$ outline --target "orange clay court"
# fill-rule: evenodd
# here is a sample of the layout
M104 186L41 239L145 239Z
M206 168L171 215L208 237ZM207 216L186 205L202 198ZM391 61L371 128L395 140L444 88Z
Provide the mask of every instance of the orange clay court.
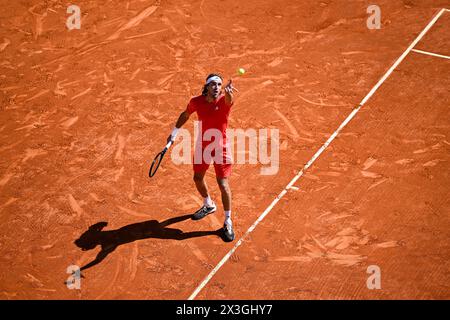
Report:
M450 8L448 0L379 0L381 29L368 29L368 7L373 2L360 0L183 1L165 0L96 1L1 1L0 10L0 299L450 299L450 204L449 200L450 134ZM188 218L203 203L192 180L192 165L175 165L168 154L154 178L148 179L148 168L154 156L163 148L177 118L192 96L199 95L206 76L217 71L238 88L228 128L279 128L280 156L279 171L274 175L260 175L261 164L234 164L230 182L233 198L232 216L237 239L227 244L214 232L222 227L223 212L212 166L205 176L219 211L197 222ZM101 262L83 271L79 289L68 289L68 266L83 266L94 260L101 249L97 244L81 250L75 242L94 225L118 238L118 244ZM73 3L81 8L81 29L67 29L67 7ZM368 289L369 266L377 266L381 273L381 288ZM163 228L160 223L173 218L170 231ZM193 118L184 127L193 132ZM156 236L146 237L144 231L152 229ZM247 70L242 76L237 73L238 67Z

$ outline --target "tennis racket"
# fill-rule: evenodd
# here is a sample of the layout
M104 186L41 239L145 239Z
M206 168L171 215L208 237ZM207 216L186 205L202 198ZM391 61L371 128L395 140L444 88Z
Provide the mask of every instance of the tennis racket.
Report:
M150 178L154 176L158 169L160 165L165 154L170 147L173 143L173 141L170 141L161 152L159 152L157 156L154 159L151 165L149 172L149 176Z

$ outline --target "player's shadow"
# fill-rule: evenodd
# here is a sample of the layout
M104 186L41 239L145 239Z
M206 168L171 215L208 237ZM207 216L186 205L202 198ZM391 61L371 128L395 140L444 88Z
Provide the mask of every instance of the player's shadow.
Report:
M103 231L102 229L107 226L107 222L100 222L93 225L77 239L74 243L84 251L94 249L97 245L101 245L101 250L93 261L81 267L80 270L84 270L96 265L106 258L109 254L115 250L118 246L138 240L153 238L162 239L166 239L183 240L191 238L213 235L221 237L221 229L214 231L205 231L183 232L181 229L167 228L169 225L189 219L193 216L191 214L178 217L171 218L161 222L152 220L131 224L115 230L111 230Z

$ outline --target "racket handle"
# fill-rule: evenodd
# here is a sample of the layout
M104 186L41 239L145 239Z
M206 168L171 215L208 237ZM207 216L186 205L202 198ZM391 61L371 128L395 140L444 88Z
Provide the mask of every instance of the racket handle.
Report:
M166 152L168 150L173 143L172 139L170 142L169 140L169 144L168 142L164 149Z

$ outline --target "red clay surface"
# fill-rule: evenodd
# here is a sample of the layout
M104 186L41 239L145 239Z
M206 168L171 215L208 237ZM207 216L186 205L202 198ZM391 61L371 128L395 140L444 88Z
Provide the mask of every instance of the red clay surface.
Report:
M366 24L368 1L190 1L110 1L100 8L96 1L78 1L83 17L81 30L66 30L67 1L3 2L0 12L0 117L0 299L186 299L232 247L213 234L181 240L172 231L160 232L158 237L146 237L145 228L156 229L156 222L193 213L202 202L193 185L191 165L175 166L168 157L153 180L147 177L148 164L164 145L166 137L191 96L199 94L206 74L220 71L227 79L232 76L240 92L230 118L230 128L280 128L280 171L275 176L260 176L261 165L235 165L231 181L233 196L233 219L238 239L249 227L357 105L447 1L377 1L382 10L382 30L368 30ZM199 295L198 299L379 299L450 299L449 188L449 78L449 60L411 53L307 172L297 183L298 191L290 190ZM92 261L100 250L99 246L84 252L74 243L91 225L106 221L102 240L121 243L102 262L84 271L80 290L70 290L64 285L68 265L84 265ZM450 46L448 34L450 12L445 13L419 45L418 49L449 55ZM222 225L223 211L199 221L185 220L169 226L186 232L218 230ZM381 290L367 290L367 266L379 265L382 275ZM207 178L214 200L220 199L212 168ZM244 76L235 76L239 66L248 70ZM194 131L191 119L186 128Z

